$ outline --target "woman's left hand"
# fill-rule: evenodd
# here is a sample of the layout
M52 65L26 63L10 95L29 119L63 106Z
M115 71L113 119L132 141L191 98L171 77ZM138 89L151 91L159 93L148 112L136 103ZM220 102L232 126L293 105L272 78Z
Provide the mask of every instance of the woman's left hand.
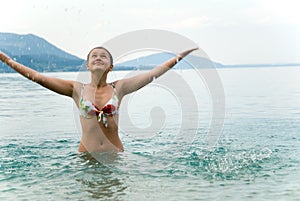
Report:
M198 47L194 48L191 49L187 50L186 50L177 55L181 60L183 58L192 52L199 49Z

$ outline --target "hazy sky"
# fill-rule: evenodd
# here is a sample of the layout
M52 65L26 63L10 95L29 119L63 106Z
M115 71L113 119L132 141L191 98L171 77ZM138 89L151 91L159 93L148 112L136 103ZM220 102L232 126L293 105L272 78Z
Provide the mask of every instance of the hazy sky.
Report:
M185 36L197 43L208 55L213 60L224 64L247 63L292 62L300 62L300 1L295 0L179 0L78 0L0 0L1 6L0 19L0 32L10 32L22 34L33 33L47 40L62 49L84 59L90 49L101 44L110 39L123 33L143 29L162 29L172 31Z

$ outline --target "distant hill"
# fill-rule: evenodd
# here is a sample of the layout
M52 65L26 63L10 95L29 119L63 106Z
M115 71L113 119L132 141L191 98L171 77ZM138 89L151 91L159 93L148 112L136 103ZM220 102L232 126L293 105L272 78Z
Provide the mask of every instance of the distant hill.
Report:
M12 58L21 63L32 68L41 72L69 71L78 71L80 66L83 64L84 60L79 58L64 51L51 44L44 39L32 34L21 35L12 33L0 33L0 49ZM7 72L15 72L6 65L0 62L0 73Z
M79 71L81 66L83 65L85 61L58 48L42 38L32 34L23 35L11 33L0 33L0 49L12 58L22 64L40 72L56 72L75 71ZM175 56L167 53L159 53L142 57L119 64L114 67L114 70L122 70L145 69L150 69L159 64ZM218 66L222 66L222 64L214 63L207 59L193 56L189 56L187 59L193 63L197 63L200 67L210 67L213 65ZM0 63L0 73L16 72L3 63ZM176 68L183 69L193 68L189 63L183 61L174 67Z
M157 65L158 65L174 57L174 55L169 53L156 53L158 54L154 54L146 56L140 57L136 59L131 60L115 65L114 70L121 70L142 69L150 69ZM206 58L190 55L188 55L185 59L177 64L174 68L177 69L181 69L200 68L224 67L223 66L223 65L219 63L214 62Z
M42 38L32 34L21 35L12 33L0 33L0 50L4 52L17 61L27 66L40 72L54 72L79 71L81 66L85 64L85 60L81 59L58 48ZM206 58L189 55L182 61L173 68L178 69L201 68L209 68L213 67L220 68L266 67L289 66L300 66L300 64L283 63L279 64L247 64L225 65L210 60ZM167 53L159 53L141 57L115 65L114 70L121 70L150 69L159 64L173 57L174 55ZM2 62L0 64L0 73L16 72Z

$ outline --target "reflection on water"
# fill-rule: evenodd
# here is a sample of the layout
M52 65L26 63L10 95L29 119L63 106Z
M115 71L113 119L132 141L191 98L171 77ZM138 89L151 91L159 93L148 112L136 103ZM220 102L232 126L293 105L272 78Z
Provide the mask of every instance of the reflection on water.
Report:
M118 200L118 197L125 194L124 192L127 187L124 183L123 178L121 179L118 178L118 173L115 168L110 167L118 158L118 153L106 153L98 154L94 153L92 154L86 153L82 153L78 155L79 161L84 168L82 170L80 174L76 176L75 180L78 182L82 189L84 191L88 192L90 197L105 200L109 199ZM104 162L98 162L102 160Z

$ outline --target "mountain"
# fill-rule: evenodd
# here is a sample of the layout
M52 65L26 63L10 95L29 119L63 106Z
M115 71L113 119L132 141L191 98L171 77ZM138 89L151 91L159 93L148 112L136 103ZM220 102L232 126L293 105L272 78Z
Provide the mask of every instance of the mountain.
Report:
M21 35L12 33L0 33L0 50L4 52L12 58L26 66L27 66L40 72L56 72L75 71L79 71L81 66L86 64L84 60L68 53L58 48L42 38L32 34ZM292 66L300 66L300 64L287 63L275 64L247 64L225 65L214 62L206 58L189 55L174 67L176 69L203 68L212 68L210 67L223 68L260 67ZM114 70L131 70L140 69L142 70L151 69L155 66L175 56L168 53L159 53L141 57L115 65ZM0 73L16 72L0 61Z
M40 72L70 71L78 71L84 60L79 58L64 51L51 44L44 39L35 35L31 34L22 35L11 33L0 33L0 49L5 53L15 60L27 66ZM7 72L15 72L5 64L1 62L0 65L0 73Z
M115 65L114 70L127 70L142 69L146 70L147 69L151 69L157 65L158 65L174 57L174 55L169 53L157 53L151 55L140 57L136 59L134 59L118 64ZM219 63L214 62L206 58L190 55L186 57L173 68L176 69L181 69L200 68L224 67L223 66L223 65Z
M0 50L7 54L12 58L22 64L40 72L55 72L78 71L85 61L58 48L42 38L32 34L21 35L12 33L0 33ZM175 56L168 53L159 53L142 57L115 65L114 70L122 70L145 69L150 69L159 64ZM193 67L186 61L190 61L199 65L194 67L211 67L212 65L221 66L221 65L204 58L192 56L188 56L185 60L176 65L175 68L182 69L187 69ZM0 64L0 73L16 72L2 62Z
M184 60L179 63L175 66L174 65L174 69L180 69L201 68L199 69L208 68L247 68L268 67L283 67L292 66L299 67L300 63L275 63L249 64L239 64L227 65L212 61L206 58L190 55L186 56ZM162 63L173 57L174 57L174 55L167 53L156 53L158 54L154 54L127 61L119 64L115 65L114 70L129 70L144 69L144 70L148 69L152 69L153 67Z

